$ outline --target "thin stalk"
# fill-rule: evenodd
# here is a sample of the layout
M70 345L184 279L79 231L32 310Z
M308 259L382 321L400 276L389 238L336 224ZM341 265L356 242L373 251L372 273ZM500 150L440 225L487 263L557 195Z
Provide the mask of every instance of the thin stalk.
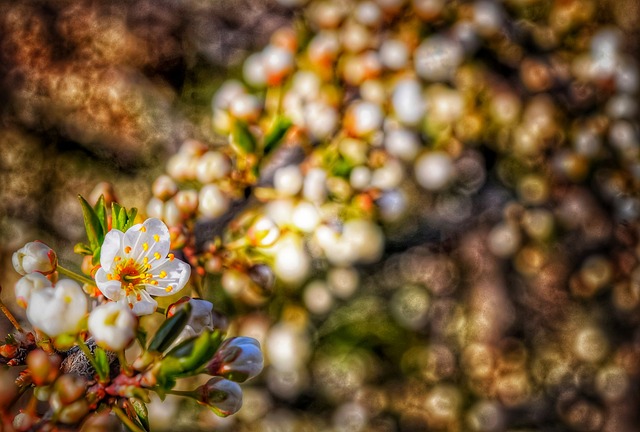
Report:
M127 428L133 432L146 432L138 426L126 415L122 409L114 405L111 409Z
M0 310L7 318L16 329L19 333L24 333L24 331L14 316L4 304L1 300L0 302ZM2 290L0 286L0 291Z
M57 269L59 273L74 279L80 282L85 283L92 285L95 285L95 281L92 279L86 276L77 273L58 264Z
M126 359L125 352L124 350L119 350L117 353L121 369L125 375L130 376L132 375L132 369L130 365L128 363Z

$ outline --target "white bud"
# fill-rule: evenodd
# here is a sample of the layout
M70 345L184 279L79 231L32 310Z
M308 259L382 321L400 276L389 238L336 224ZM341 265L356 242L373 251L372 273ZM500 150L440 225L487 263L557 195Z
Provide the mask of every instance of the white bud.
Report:
M196 170L196 175L198 180L203 183L209 183L227 176L231 170L231 165L227 156L217 151L208 151L199 158Z
M163 219L164 202L158 198L154 197L151 197L147 204L146 209L146 216L152 218Z
M383 114L379 105L365 101L358 101L349 106L345 115L345 123L351 133L357 136L365 136L379 130L382 124Z
M52 287L52 283L41 273L31 273L24 276L16 282L15 289L15 293L16 301L20 307L26 308L33 292L40 289Z
M321 102L311 102L304 107L304 116L306 127L312 139L322 140L327 138L334 133L338 125L338 113L333 107Z
M430 81L443 81L452 78L457 68L461 63L464 57L464 53L461 45L456 41L440 35L434 35L424 40L415 51L414 56L415 69L419 76Z
M315 206L311 202L301 201L296 207L292 216L292 221L293 225L303 232L310 233L317 227L320 222L320 215Z
M245 81L252 86L257 88L261 88L265 86L267 81L267 76L264 65L262 53L253 53L244 61L243 68L243 76Z
M408 125L417 125L424 117L426 109L426 102L422 94L422 87L418 81L413 79L406 79L398 82L395 86L392 96L392 105L396 118L402 123Z
M379 6L373 2L369 1L365 1L358 4L354 13L356 20L362 24L372 27L378 26L382 20L382 12Z
M209 364L206 367L207 373L211 375L219 375L236 382L242 382L254 378L262 371L264 363L263 357L259 342L256 339L248 337L232 337L224 341Z
M306 306L309 311L315 314L320 315L327 313L331 308L334 302L334 299L325 282L318 280L310 282L304 290L303 299Z
M191 155L179 152L171 156L167 164L167 171L170 176L179 181L188 180L194 178L196 159Z
M291 199L276 199L268 202L265 206L265 213L275 224L280 225L285 225L289 224L291 220L291 216L293 212L294 205Z
M44 274L49 274L56 270L57 264L57 255L49 246L39 241L35 241L28 243L13 254L12 259L12 263L15 270L22 275L28 274L36 272Z
M64 334L74 334L80 331L80 324L87 311L87 298L81 287L75 282L69 279L62 279L53 288L44 288L32 292L27 309L27 318L32 325L51 337L55 337Z
M258 118L262 110L262 103L256 96L249 94L240 94L230 102L229 111L231 115L238 119L248 122L255 122Z
M277 241L280 236L280 230L273 220L266 216L261 216L254 222L247 232L247 237L252 245L258 247L268 247L273 245Z
M137 318L126 304L118 302L110 302L97 307L90 313L88 321L88 328L98 346L110 351L119 351L124 349L134 340L137 326Z
M214 110L217 109L225 110L228 109L231 102L240 95L245 94L246 91L244 87L239 81L235 80L228 80L222 84L222 85L215 94L212 102Z
M372 263L378 261L382 255L384 247L384 236L380 227L376 224L368 220L360 219L353 219L348 221L344 224L342 236L344 241L355 251L356 261L364 263Z
M167 175L161 175L153 182L152 187L152 192L154 197L158 198L163 201L165 201L170 198L176 194L178 190L178 186L172 178Z
M291 196L296 195L302 187L303 183L303 177L299 167L296 165L290 165L277 169L274 175L274 188L280 193L284 195Z
M292 80L292 90L299 95L305 100L314 100L319 94L321 85L321 81L318 75L311 71L297 71Z
M418 135L411 131L406 129L395 129L386 133L384 143L385 147L390 154L406 161L413 161L421 147L421 143Z
M220 216L228 210L229 206L229 200L221 190L214 184L207 184L199 191L199 210L202 215L213 218Z
M455 175L455 168L448 154L440 151L427 152L419 157L415 164L415 172L416 178L419 184L426 189L434 191L443 189L448 185Z
M162 220L169 226L177 226L181 223L182 219L182 215L174 199L167 201L164 205L162 216Z
M277 277L286 283L294 285L303 281L307 276L310 269L310 259L305 251L301 241L296 237L290 236L281 240L278 245L274 263L274 271Z
M404 168L401 162L395 159L390 159L382 166L374 171L372 175L371 184L373 187L384 190L396 188L401 183L404 177Z
M307 173L306 177L304 178L303 195L305 199L316 204L321 204L326 200L327 194L326 182L327 176L326 171L320 168L312 168Z
M291 73L294 67L294 58L291 52L279 46L269 45L262 52L262 57L268 85L278 85L287 75Z
M238 384L220 377L213 377L204 385L195 390L199 396L199 403L206 405L219 416L224 417L234 414L239 411L242 405L242 390Z
M372 175L370 170L367 166L360 165L352 169L350 175L350 184L354 189L359 190L365 190L370 186L371 182Z
M352 296L358 288L360 279L357 270L352 267L334 267L327 273L327 278L331 292L337 297L344 299L346 299Z
M391 190L386 192L376 201L382 220L386 222L394 222L400 219L405 213L407 206L407 199L404 193L400 190Z
M177 207L183 215L189 215L195 212L198 207L198 191L191 189L187 190L182 190L177 193L173 199Z
M408 64L409 56L409 51L407 45L402 41L394 39L386 39L380 47L380 58L382 65L391 70L399 70L403 68Z

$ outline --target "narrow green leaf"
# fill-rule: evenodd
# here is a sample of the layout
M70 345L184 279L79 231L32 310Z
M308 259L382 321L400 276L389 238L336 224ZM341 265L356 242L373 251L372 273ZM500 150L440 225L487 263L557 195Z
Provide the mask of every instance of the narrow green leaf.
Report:
M283 116L278 116L275 120L270 129L267 133L264 140L264 150L263 148L264 155L268 155L272 151L274 150L281 144L282 140L291 126L292 124L291 120Z
M207 328L201 335L184 341L170 351L162 361L158 375L168 382L174 378L190 376L199 373L200 369L212 359L221 343L223 335L219 330L212 331Z
M191 305L187 303L177 311L175 315L165 321L158 330L151 341L148 348L149 351L162 352L166 350L173 342L177 338L188 322L191 314Z
M134 225L136 216L138 211L137 208L134 207L130 209L126 215L126 222L121 230L125 231L129 228Z
M232 140L231 144L235 151L240 154L245 154L254 153L256 146L255 139L251 132L250 132L246 123L240 121L236 121L233 126L232 131Z
M101 251L101 246L98 246L93 252L92 263L93 265L97 265L100 261Z
M126 214L122 206L115 202L112 202L112 229L122 230L125 222Z
M138 421L143 427L145 431L150 431L148 416L148 411L145 403L139 400L134 398L129 398L129 402L133 408L137 416Z
M103 195L101 195L94 207L94 211L96 214L101 224L103 232L105 235L108 231L108 227L107 212L105 200Z
M147 338L148 336L147 332L144 328L140 327L139 326L136 333L136 337L142 347L146 346L147 342Z
M104 238L104 232L100 221L94 210L86 200L80 195L78 196L82 209L86 232L92 250L96 249L101 245Z
M93 252L89 245L87 245L83 243L77 243L74 247L74 253L81 255L89 255L93 254Z
M109 371L110 367L108 357L105 351L101 347L96 347L93 352L96 362L96 364L99 370L96 371L101 378L106 381L109 377Z

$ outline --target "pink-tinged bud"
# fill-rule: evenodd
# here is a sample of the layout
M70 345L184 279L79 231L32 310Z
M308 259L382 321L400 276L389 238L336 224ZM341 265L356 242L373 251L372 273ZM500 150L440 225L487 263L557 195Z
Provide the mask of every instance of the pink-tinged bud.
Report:
M27 354L26 363L29 369L33 383L37 386L45 385L53 382L59 373L61 363L61 359L57 354L49 355L39 348Z
M24 247L14 253L12 257L12 262L15 270L22 275L33 273L49 274L56 270L57 264L57 254L48 246L40 241L28 242Z
M207 383L196 390L198 394L198 402L203 405L207 406L215 413L219 416L224 417L238 412L242 405L242 390L238 384L220 377L212 377Z
M234 337L224 341L211 362L207 366L207 373L224 377L235 382L243 382L256 376L263 370L264 361L259 342L255 339L247 337Z

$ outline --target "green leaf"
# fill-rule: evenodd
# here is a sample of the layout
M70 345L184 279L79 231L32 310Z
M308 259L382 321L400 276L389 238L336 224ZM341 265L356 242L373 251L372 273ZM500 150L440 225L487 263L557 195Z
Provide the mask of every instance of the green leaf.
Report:
M149 344L148 350L156 352L164 352L173 342L177 338L188 322L191 314L191 305L187 303L177 311L174 316L166 320L160 327Z
M138 211L137 208L134 207L130 209L126 215L127 220L125 224L124 225L122 230L125 231L129 228L134 225L136 216Z
M104 195L101 195L93 209L101 224L103 232L105 235L108 231L108 222L106 205Z
M82 255L91 255L94 253L93 252L90 246L85 244L86 243L77 243L74 247L74 253Z
M98 246L93 252L92 264L95 265L97 265L100 261L101 250L101 246Z
M139 422L143 427L145 431L150 431L148 416L148 411L145 403L139 400L134 398L129 398L129 402L136 414Z
M282 140L291 126L292 124L291 120L283 116L278 116L265 136L264 141L264 147L263 151L265 156L277 148L277 146L281 144Z
M100 378L105 381L109 379L109 371L110 367L108 357L105 351L101 347L96 347L93 352L98 370L96 371Z
M100 247L104 239L104 232L102 228L102 225L95 211L85 199L81 195L77 195L82 208L83 215L87 237L89 241L91 249L94 251L99 247Z
M112 202L112 229L122 230L124 225L126 222L126 213L123 207L116 202Z
M213 331L206 329L201 335L184 341L170 351L162 361L157 376L158 382L167 384L175 382L175 378L191 376L200 373L200 369L212 359L220 345L223 335L218 329Z
M232 140L231 144L235 151L240 154L249 154L254 152L256 147L255 139L245 123L240 121L236 121L233 126L232 131Z
M147 339L148 335L146 330L139 326L136 332L136 337L140 344L140 345L144 347L147 343Z

